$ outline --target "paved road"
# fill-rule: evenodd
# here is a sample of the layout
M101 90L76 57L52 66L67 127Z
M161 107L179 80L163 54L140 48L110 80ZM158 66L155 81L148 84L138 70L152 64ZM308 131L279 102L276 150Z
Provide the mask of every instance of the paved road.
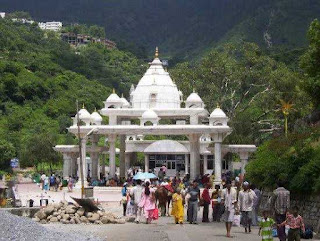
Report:
M225 228L223 223L210 223L194 225L187 224L179 225L174 224L172 217L163 217L149 225L129 223L122 225L72 225L50 224L45 226L51 229L56 229L61 231L83 233L85 234L90 233L110 241L185 241L222 241L226 240L249 241L261 240L257 234L259 229L254 228L251 234L245 234L243 228L233 227L232 232L234 237L231 239L225 237Z

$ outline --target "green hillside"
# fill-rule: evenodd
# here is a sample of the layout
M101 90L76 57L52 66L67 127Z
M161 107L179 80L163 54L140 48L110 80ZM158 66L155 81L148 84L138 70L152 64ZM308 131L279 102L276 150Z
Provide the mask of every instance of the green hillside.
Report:
M35 25L15 23L9 20L0 19L0 152L3 157L3 150L14 148L15 155L21 159L22 163L26 165L46 160L54 161L60 159L51 147L58 143L74 143L74 139L65 129L71 125L71 118L76 112L76 98L82 106L82 102L90 112L102 107L102 101L108 97L114 87L120 92L128 93L130 85L137 81L141 71L140 61L130 54L115 49L110 51L98 43L76 50L51 33L46 34ZM0 170L2 165L0 157Z
M306 46L306 30L312 19L320 16L320 2L316 0L227 0L223 1L215 0L161 0L102 0L98 1L90 0L14 0L0 0L2 11L12 11L23 10L29 12L37 20L60 20L67 24L76 22L103 25L106 29L107 37L120 42L131 43L146 47L150 55L157 44L165 55L177 58L192 58L198 55L203 51L222 42L243 40L257 43L263 48L268 46L267 41L271 42L273 48L289 49ZM266 41L266 36L271 39Z

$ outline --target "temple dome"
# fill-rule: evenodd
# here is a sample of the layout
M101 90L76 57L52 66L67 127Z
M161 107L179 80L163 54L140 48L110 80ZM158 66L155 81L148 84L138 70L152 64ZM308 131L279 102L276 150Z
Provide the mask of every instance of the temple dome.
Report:
M161 61L158 57L158 51L156 48L156 53L155 58L150 64L150 66L144 75L140 80L134 91L132 93L132 107L136 109L173 109L180 108L180 97L179 92L177 86L173 82L168 72L164 69Z
M121 102L121 100L119 96L115 93L112 93L106 100L106 102Z
M108 97L104 103L105 104L105 108L121 108L123 104L123 102L120 97L116 94L114 89L113 88L113 93Z
M222 118L226 117L226 115L223 111L222 109L218 108L216 108L210 115L210 117L218 117Z
M122 107L123 107L127 108L131 106L130 105L128 101L122 96L120 99L122 103Z
M91 114L91 123L98 125L101 125L102 120L103 120L99 113L95 111Z
M186 102L199 103L203 103L202 99L200 97L197 93L194 92L192 93L187 97Z
M154 111L149 109L150 110L146 110L142 115L142 118L145 119L154 119L158 118L158 116Z

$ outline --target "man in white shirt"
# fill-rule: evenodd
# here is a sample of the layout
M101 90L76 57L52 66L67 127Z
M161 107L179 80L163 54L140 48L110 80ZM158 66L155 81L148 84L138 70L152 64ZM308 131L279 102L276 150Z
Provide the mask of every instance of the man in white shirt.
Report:
M254 201L257 197L254 191L250 189L249 184L248 182L244 182L243 185L243 191L242 189L239 193L239 196L240 210L242 214L242 224L244 225L246 234L249 230L249 234L251 231L252 213Z
M141 185L141 180L138 180L136 181L137 185L131 189L130 194L130 195L133 200L135 211L136 215L135 222L138 223L140 222L140 218L142 214L142 208L140 208L138 204L140 203L142 194L144 188Z
M225 210L224 215L223 213L223 218L226 224L227 235L230 239L231 235L231 231L232 223L234 221L234 217L236 209L237 203L237 193L236 189L232 187L231 179L226 182L226 187L222 192L221 203L224 204Z

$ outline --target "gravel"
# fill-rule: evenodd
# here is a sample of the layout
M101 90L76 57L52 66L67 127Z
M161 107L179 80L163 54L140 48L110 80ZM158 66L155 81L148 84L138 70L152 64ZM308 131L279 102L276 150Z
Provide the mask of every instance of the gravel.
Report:
M39 224L35 222L29 218L17 216L9 213L5 211L0 211L0 240L29 241L31 240L36 241L58 241L56 240L63 241L63 240L70 241L103 241L97 237L86 235L88 236L81 235L76 233L64 232L57 231L50 229L50 230Z

